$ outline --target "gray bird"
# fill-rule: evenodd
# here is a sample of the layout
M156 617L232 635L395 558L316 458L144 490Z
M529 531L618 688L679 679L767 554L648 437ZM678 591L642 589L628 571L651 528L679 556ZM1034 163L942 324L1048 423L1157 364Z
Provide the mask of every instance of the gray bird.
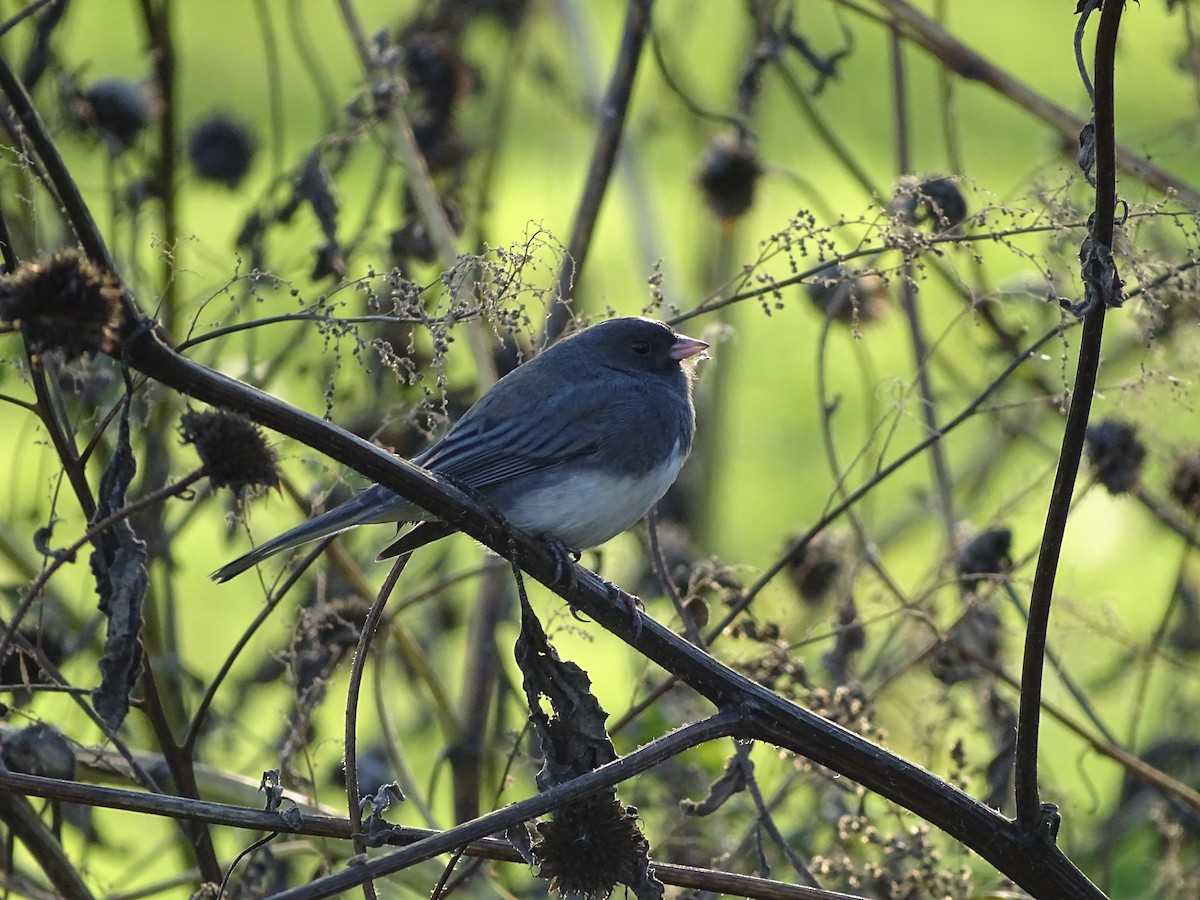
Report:
M695 415L691 398L692 372L682 362L706 349L707 343L676 333L664 323L627 316L602 322L557 342L495 383L440 440L413 459L413 463L479 493L515 528L578 550L600 545L632 526L662 497L675 480L692 446ZM346 502L270 540L213 573L214 580L224 582L279 552L364 524L420 522L379 555L381 559L411 551L454 530L393 491L376 484Z

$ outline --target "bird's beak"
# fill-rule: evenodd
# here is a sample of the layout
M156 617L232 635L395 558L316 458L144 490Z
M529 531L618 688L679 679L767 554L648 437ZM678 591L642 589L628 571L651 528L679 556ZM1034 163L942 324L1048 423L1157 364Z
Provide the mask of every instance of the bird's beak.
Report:
M677 334L669 352L672 359L679 361L692 357L706 349L710 345L703 341L682 335Z

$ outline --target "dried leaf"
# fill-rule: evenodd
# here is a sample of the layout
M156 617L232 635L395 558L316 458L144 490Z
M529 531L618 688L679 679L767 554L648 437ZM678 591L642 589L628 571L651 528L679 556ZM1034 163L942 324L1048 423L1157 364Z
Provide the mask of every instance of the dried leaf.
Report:
M751 764L748 759L744 759L736 753L727 760L726 767L721 777L711 785L708 795L702 801L680 800L679 807L685 814L695 816L707 816L721 808L733 795L745 790L747 783L747 775L746 766Z
M522 616L522 629L515 648L516 661L523 674L523 686L531 712L530 718L543 758L543 766L537 777L538 789L544 791L616 759L616 753L606 733L605 724L608 715L590 691L590 680L585 671L572 662L560 660L532 611ZM543 709L543 699L549 702L552 711L549 715Z
M129 709L129 696L141 671L142 651L139 636L142 620L142 604L148 582L145 565L146 544L137 537L128 519L123 519L95 536L90 562L99 597L99 609L109 622L103 656L100 662L101 683L93 692L93 704L97 713L109 728L115 731L122 723ZM124 506L126 491L136 472L136 463L129 440L129 408L127 404L120 419L118 439L112 457L101 478L97 508L93 523L105 519Z

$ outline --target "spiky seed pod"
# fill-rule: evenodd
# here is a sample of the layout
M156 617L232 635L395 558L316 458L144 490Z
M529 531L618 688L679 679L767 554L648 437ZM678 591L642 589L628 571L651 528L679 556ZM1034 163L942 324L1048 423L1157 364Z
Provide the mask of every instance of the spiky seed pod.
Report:
M974 591L980 583L993 577L1005 575L1012 567L1011 557L1012 533L1007 527L999 526L985 530L966 543L957 553L956 562L960 578L965 588L970 591Z
M1114 419L1109 419L1087 428L1085 447L1088 459L1096 475L1097 480L1112 494L1116 495L1128 492L1136 486L1147 452L1145 445L1139 440L1136 429L1132 424Z
M929 224L931 231L938 232L954 229L967 218L967 206L965 198L957 184L950 178L940 177L920 181L909 177L902 180L897 187L891 209L910 225Z
M1170 486L1170 493L1175 502L1191 514L1200 517L1200 450L1193 450L1180 458L1176 463Z
M124 320L123 291L118 281L75 250L67 250L49 257L24 263L14 272L0 278L0 319L10 322L21 332L34 356L53 351L60 352L67 361L89 354L112 353L116 347Z
M708 146L702 161L698 181L708 206L721 219L727 222L737 219L748 211L754 202L756 182L763 172L753 145L749 139L736 135L725 134L718 137Z
M623 806L611 795L598 794L557 809L552 820L538 824L539 839L532 848L539 876L550 880L551 888L564 897L604 898L609 896L617 883L632 884L638 878L639 864L645 861L649 846L639 828L635 809Z
M233 190L238 186L250 170L256 150L256 142L252 133L245 125L225 114L216 113L202 120L193 128L188 140L188 159L199 178L220 183Z
M189 410L181 416L181 430L183 442L194 446L211 483L216 488L229 487L238 497L251 488L278 487L277 457L257 425L241 415L223 411L197 411Z
M826 532L818 535L805 546L802 553L791 561L788 571L793 584L804 602L814 606L821 603L836 585L841 574L846 570L848 562L845 542L838 537Z

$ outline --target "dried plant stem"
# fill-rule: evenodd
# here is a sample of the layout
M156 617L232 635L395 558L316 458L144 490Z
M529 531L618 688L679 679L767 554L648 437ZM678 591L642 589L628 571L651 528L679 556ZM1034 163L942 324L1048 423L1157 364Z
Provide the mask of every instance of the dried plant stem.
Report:
M344 768L349 819L351 823L352 837L356 855L366 852L366 845L361 827L362 813L358 783L357 760L357 727L358 705L368 650L382 617L385 606L401 575L411 558L411 554L405 554L397 558L379 591L363 623L349 677L344 724ZM373 883L368 879L361 883L365 897L369 900L374 900L376 895Z
M599 111L600 127L559 275L555 296L557 300L546 328L546 339L552 339L561 333L569 319L570 303L573 288L578 284L591 243L601 204L610 183L624 131L633 85L651 22L652 0L628 0L618 57Z
M1018 823L1029 832L1040 832L1051 840L1056 829L1055 812L1041 805L1038 783L1038 746L1042 686L1048 622L1057 569L1097 379L1106 310L1105 293L1097 286L1094 305L1085 314L1075 379L1031 593L1028 625L1026 631L1016 753L1015 787ZM1115 115L1113 101L1116 40L1125 0L1111 0L1103 5L1095 51L1095 82L1096 200L1092 237L1095 246L1111 250L1113 239L1116 198Z

